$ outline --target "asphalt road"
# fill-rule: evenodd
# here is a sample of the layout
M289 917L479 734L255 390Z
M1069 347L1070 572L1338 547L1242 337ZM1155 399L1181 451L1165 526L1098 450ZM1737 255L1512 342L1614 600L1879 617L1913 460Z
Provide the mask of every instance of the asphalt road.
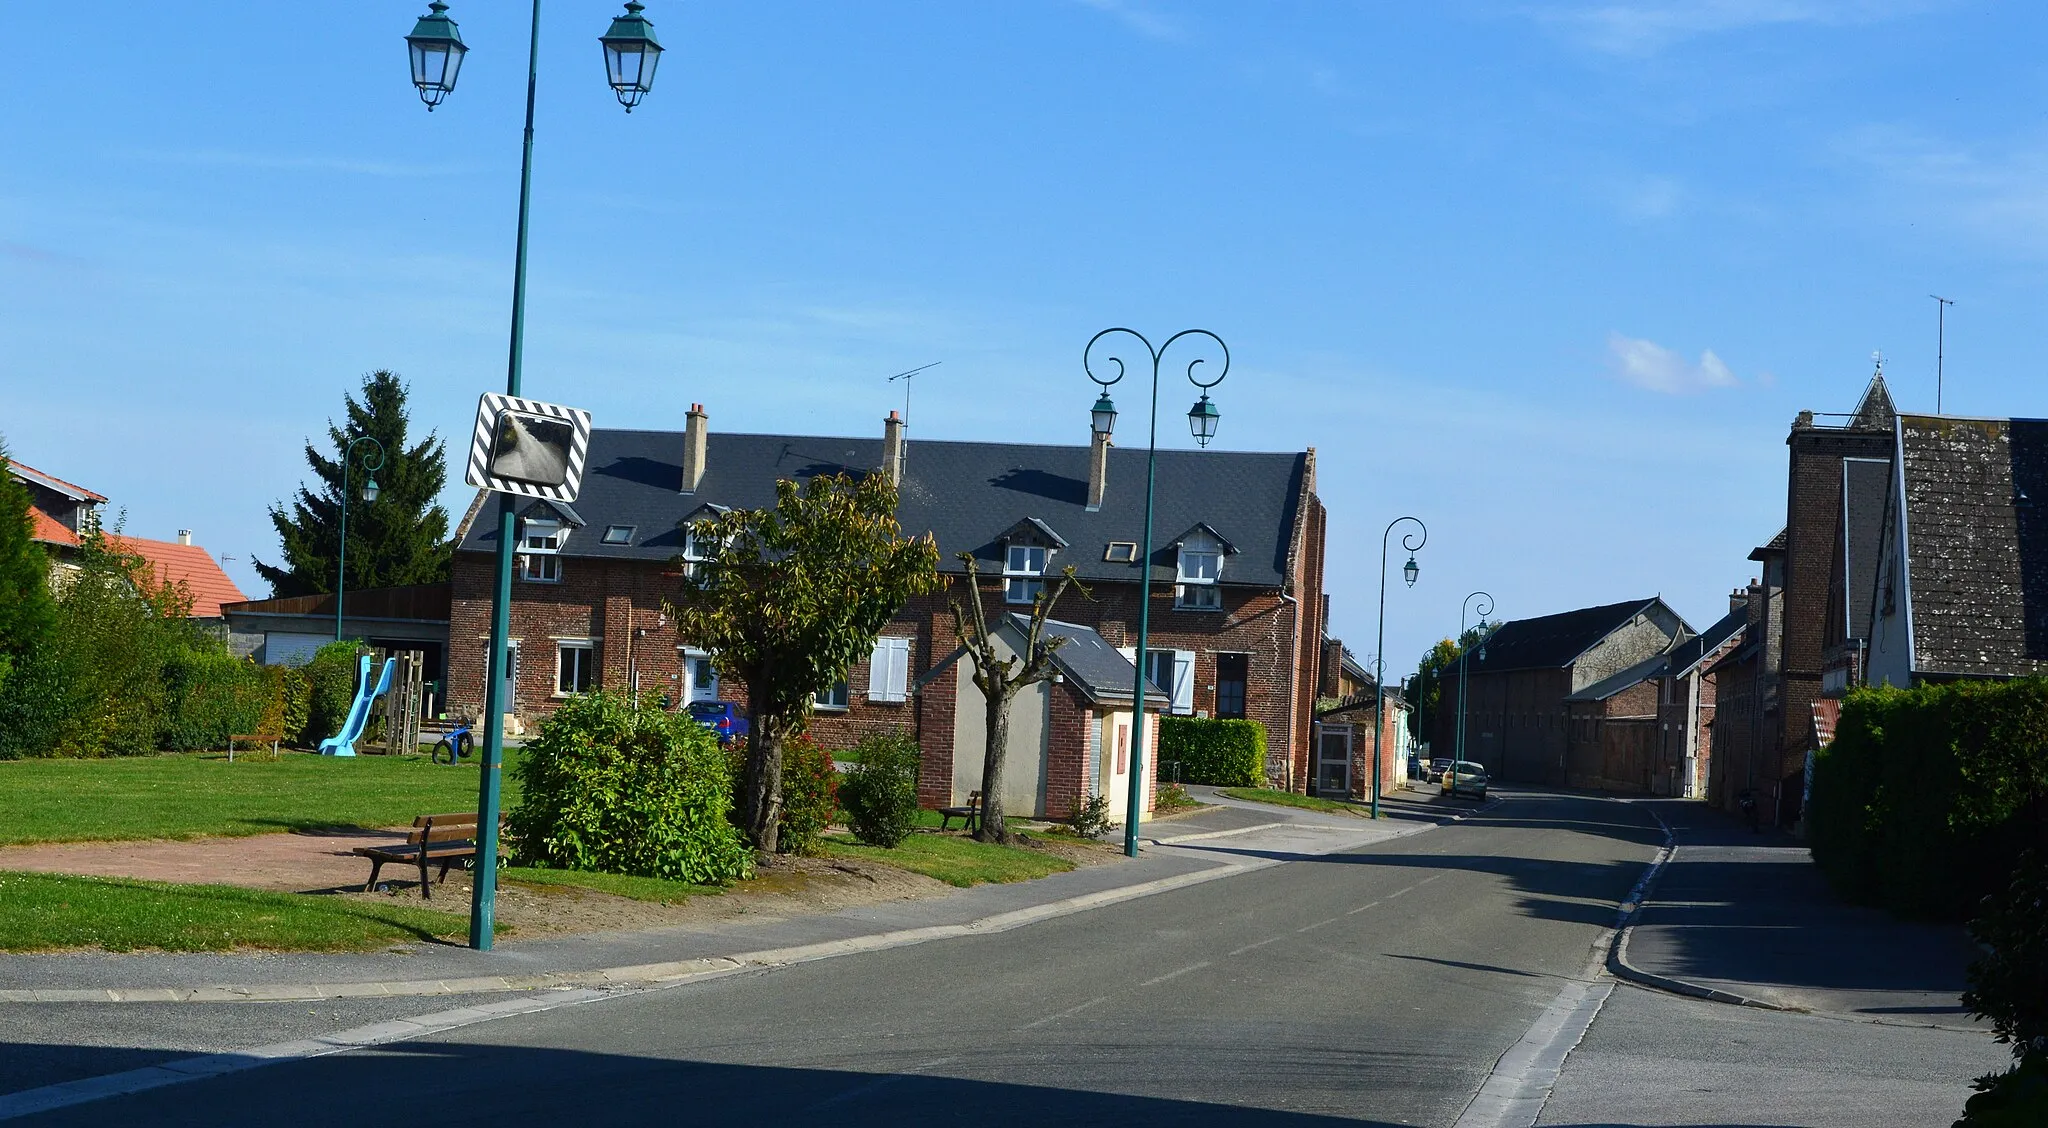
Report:
M281 1065L48 1113L24 1124L218 1125L286 1121L299 1128L430 1119L449 1124L821 1123L856 1125L963 1119L986 1125L1172 1124L1283 1125L1334 1122L1452 1124L1500 1058L1594 958L1594 948L1661 838L1648 818L1627 805L1573 796L1515 796L1486 816L1354 853L1326 855L1003 933L803 964L478 1025L423 1040ZM1222 838L1207 849L1244 849Z

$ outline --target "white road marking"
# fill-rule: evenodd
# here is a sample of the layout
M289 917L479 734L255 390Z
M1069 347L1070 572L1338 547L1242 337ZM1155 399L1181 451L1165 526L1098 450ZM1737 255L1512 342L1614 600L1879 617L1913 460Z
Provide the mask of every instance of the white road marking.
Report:
M1110 996L1100 996L1056 1014L1046 1016L1017 1028L1015 1033L1022 1033L1046 1024L1070 1017L1109 1000Z
M1171 980L1185 974L1210 966L1210 961L1202 961L1165 974L1139 984L1139 988L1148 988Z
M1569 981L1519 1041L1502 1055L1495 1067L1456 1123L1454 1128L1533 1128L1569 1054L1580 1042L1615 985L1611 980L1598 982Z

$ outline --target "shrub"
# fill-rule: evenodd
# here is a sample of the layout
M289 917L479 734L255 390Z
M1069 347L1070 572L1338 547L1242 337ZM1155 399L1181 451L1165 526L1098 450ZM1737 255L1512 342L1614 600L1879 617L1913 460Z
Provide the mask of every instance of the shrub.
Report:
M309 746L306 739L311 703L311 683L303 669L286 666L265 667L276 671L280 681L280 727L270 731L281 731L286 742L303 747Z
M914 739L900 731L864 737L852 752L859 766L849 772L839 788L839 800L845 812L847 825L859 842L892 849L910 835L917 818L917 785L921 750Z
M619 873L704 884L723 884L752 875L753 853L728 818L734 789L728 762L712 734L686 716L667 712L618 693L601 692L574 696L543 721L516 766L523 797L508 819L517 859L522 865Z
M1964 682L1915 688L1860 690L1846 698L1836 740L1817 755L1808 824L1815 860L1843 896L1910 915L1962 919L1985 896L2006 886L2015 859L2028 848L2048 846L2048 679L2030 678L2001 683Z
M1110 824L1110 800L1106 795L1097 794L1091 796L1078 807L1070 818L1070 824L1077 835L1092 838L1101 834Z
M1955 1122L1955 1128L2035 1128L2048 1123L2048 1052L2037 1052L2024 1058L2008 1071L1979 1078L1974 1084L1977 1093L1967 1100L1963 1117Z
M784 741L781 773L782 797L777 844L778 852L802 855L814 854L818 842L838 811L837 783L832 756L807 736L797 735Z
M277 697L281 684L252 661L234 656L217 643L173 652L164 666L166 709L160 732L159 747L177 751L225 748L231 734L257 732Z
M1248 720L1166 716L1159 718L1159 754L1161 779L1170 777L1169 765L1179 762L1181 781L1222 786L1257 786L1263 783L1267 736L1261 723Z
M309 685L307 718L296 738L301 745L310 746L339 734L352 707L359 681L358 655L364 651L358 642L340 641L321 646L303 669Z

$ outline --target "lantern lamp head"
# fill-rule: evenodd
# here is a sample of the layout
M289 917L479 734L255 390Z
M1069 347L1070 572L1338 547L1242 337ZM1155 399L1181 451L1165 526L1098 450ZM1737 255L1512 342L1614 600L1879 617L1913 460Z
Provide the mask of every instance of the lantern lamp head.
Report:
M1411 587L1416 583L1419 575L1419 566L1412 553L1410 557L1404 565L1402 571L1406 584Z
M622 106L629 114L650 89L662 47L657 41L651 22L642 15L644 5L637 0L627 0L624 14L614 17L608 30L600 39L604 51L609 82Z
M405 37L409 47L413 83L430 112L454 89L460 67L467 49L461 40L456 22L446 16L447 4L439 0L429 4L429 13L419 18L411 34Z
M1091 429L1095 435L1107 438L1112 434L1117 415L1117 410L1112 400L1105 389L1099 397L1091 411Z
M363 502L375 502L380 491L380 487L374 477L369 477L363 486L361 492Z
M1205 392L1189 411L1188 416L1192 435L1200 446L1206 447L1214 437L1221 414Z

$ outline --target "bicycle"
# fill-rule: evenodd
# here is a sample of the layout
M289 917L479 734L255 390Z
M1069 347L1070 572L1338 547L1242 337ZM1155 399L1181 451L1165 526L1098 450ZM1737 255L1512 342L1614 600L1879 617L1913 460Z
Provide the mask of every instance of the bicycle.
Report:
M438 764L444 762L452 766L460 762L461 758L471 755L473 751L473 739L470 727L466 725L460 725L442 735L430 751L430 762Z

